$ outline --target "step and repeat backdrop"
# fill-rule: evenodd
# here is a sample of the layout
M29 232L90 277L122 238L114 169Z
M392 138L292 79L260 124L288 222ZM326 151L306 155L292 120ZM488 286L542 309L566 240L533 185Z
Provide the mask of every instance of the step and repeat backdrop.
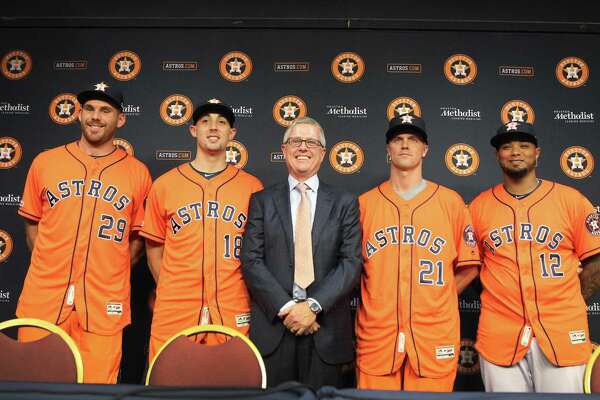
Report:
M16 213L29 164L39 152L79 138L77 93L99 83L122 86L125 93L126 126L118 131L115 143L147 164L154 178L194 156L194 142L187 129L195 106L215 97L233 106L238 134L228 147L227 160L259 177L266 186L286 178L287 174L280 145L284 129L297 117L308 115L318 120L326 131L328 155L319 174L322 180L360 194L388 178L389 169L384 136L389 118L404 114L422 116L427 122L430 146L424 169L425 177L459 191L468 203L477 193L500 181L501 175L489 140L499 125L511 121L534 123L542 150L538 171L539 176L570 185L583 192L596 205L600 204L600 187L594 171L594 160L600 144L597 116L600 111L600 81L594 78L593 69L600 64L600 43L598 35L459 32L345 31L329 30L103 29L2 29L0 92L0 320L12 318L29 261L22 220ZM151 284L145 265L138 265L132 276L134 326L128 331L123 376L132 376L144 366L144 347L149 321L148 300ZM457 390L481 389L478 355L473 347L480 305L477 281L461 297L462 336ZM600 342L600 300L594 300L588 308L593 341Z

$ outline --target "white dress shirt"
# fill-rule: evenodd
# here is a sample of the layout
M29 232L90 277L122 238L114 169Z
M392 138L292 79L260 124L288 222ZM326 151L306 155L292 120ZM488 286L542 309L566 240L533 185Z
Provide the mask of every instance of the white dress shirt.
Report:
M295 232L297 212L301 199L301 193L295 188L300 182L290 175L289 174L288 179L290 195L290 207L292 223L292 230L295 241ZM315 174L304 182L308 187L306 193L310 202L311 218L311 229L314 222L318 192L319 182L319 177ZM282 306L280 312L297 302L294 300L302 300L307 299L306 290L297 286L294 282L293 289L293 300L291 300ZM318 303L317 299L310 299L312 300Z

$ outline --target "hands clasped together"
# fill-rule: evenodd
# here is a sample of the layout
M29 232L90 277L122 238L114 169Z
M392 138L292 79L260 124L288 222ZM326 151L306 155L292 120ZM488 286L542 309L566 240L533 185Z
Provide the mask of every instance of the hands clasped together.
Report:
M296 303L286 308L278 313L278 316L283 319L283 323L286 327L288 329L297 336L309 335L317 332L320 327L319 323L316 320L316 314L310 310L308 302L304 301L305 302Z

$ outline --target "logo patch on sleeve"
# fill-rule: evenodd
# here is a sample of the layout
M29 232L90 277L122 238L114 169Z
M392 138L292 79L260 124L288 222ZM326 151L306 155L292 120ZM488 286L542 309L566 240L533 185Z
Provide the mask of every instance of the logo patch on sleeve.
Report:
M451 345L447 346L437 346L435 349L436 355L436 359L447 359L454 358L455 356L455 350L454 345Z
M569 334L570 340L572 344L578 344L585 343L586 341L586 336L584 331L582 330L578 330L576 331L570 331Z
M595 213L592 213L587 216L585 221L586 227L589 233L595 236L596 236L600 235L600 216L598 212L593 212Z
M250 322L250 313L246 313L244 314L240 314L235 316L236 324L237 327L246 326L248 326Z
M470 247L475 247L477 243L473 227L471 225L467 225L464 230L463 235L465 243Z
M107 315L122 315L123 311L123 307L122 303L112 303L112 302L106 304L106 311Z

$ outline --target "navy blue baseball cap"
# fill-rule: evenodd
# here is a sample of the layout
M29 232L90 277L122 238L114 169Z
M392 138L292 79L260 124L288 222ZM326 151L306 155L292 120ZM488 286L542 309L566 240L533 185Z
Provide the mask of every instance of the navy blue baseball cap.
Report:
M532 124L521 122L508 122L500 127L490 141L491 145L497 149L504 144L513 141L532 142L537 148L538 142Z
M413 133L419 136L425 144L429 143L425 126L425 121L421 118L413 115L405 114L403 115L397 116L391 119L389 123L389 127L386 133L386 143L389 143L396 135L403 133Z
M101 82L92 85L94 88L82 92L77 95L77 99L82 106L89 100L102 100L114 106L118 110L122 112L124 99L121 89L116 86L106 84L105 82Z
M214 113L221 115L226 118L232 128L233 128L235 120L235 116L230 106L224 103L217 99L214 98L209 100L205 103L197 107L193 113L192 118L194 125L203 116L207 114Z

